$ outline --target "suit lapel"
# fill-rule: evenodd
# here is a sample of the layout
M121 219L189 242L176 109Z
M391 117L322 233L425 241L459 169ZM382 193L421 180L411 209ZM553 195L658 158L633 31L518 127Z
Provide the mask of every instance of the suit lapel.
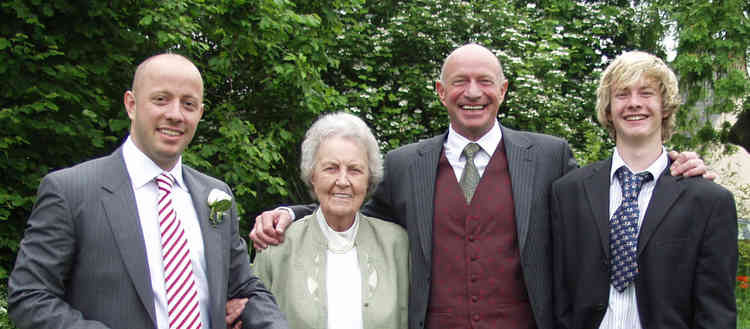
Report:
M210 188L205 182L201 181L197 172L191 168L183 165L183 176L186 186L190 193L202 234L204 246L204 258L206 262L206 273L209 295L212 328L219 324L224 327L223 317L221 322L216 320L214 314L224 314L225 301L221 301L215 300L217 294L211 294L211 292L223 291L219 285L222 280L222 273L219 271L224 267L222 263L223 255L222 247L223 243L219 231L210 224L209 217L208 196ZM227 217L223 220L230 220Z
M675 177L670 175L668 166L657 182L642 222L638 240L638 256L642 253L650 239L653 235L671 207L684 191L684 186L678 182L684 177Z
M418 156L412 166L410 166L410 176L411 180L410 184L413 188L414 197L412 199L415 207L416 223L417 228L427 266L427 268L431 268L431 257L434 209L435 182L437 175L437 168L447 133L431 138L421 143L418 152Z
M154 324L156 323L153 290L151 285L149 268L147 262L147 256L134 193L122 156L122 148L120 148L110 157L109 166L103 173L112 178L102 185L103 192L101 202L112 230L113 235L130 278L140 299Z
M592 164L592 174L583 181L583 186L592 214L591 218L598 230L601 244L605 255L609 260L609 191L610 183L609 170L612 160L611 159Z
M502 141L505 147L510 176L515 214L519 248L522 255L524 250L528 231L533 194L535 170L535 163L536 157L533 149L533 145L525 136L521 135L510 129L507 129L501 125L502 135Z

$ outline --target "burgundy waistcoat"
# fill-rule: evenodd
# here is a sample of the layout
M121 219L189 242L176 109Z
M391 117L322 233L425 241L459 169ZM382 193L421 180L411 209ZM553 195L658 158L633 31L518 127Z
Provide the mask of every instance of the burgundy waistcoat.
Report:
M471 203L467 205L452 167L443 153L438 166L434 209L432 267L432 277L427 317L427 328L433 329L444 328L536 328L529 303L521 268L510 178L504 144L500 142L483 174Z

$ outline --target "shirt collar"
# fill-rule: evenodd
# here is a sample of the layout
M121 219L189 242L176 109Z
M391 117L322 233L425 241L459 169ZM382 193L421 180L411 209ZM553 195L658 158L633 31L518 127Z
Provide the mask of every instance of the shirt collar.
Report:
M316 215L316 219L322 231L324 236L328 242L329 249L333 251L346 251L352 248L354 245L360 221L360 214L358 211L355 215L355 219L353 225L348 229L346 231L340 232L333 230L328 224L322 211L319 207L315 213Z
M129 135L124 144L122 149L124 161L134 189L137 189L153 181L155 177L164 172L158 165L138 148L134 143ZM177 186L187 190L186 186L183 179L181 161L181 156L175 166L168 172L177 180Z
M478 140L475 143L479 144L482 150L483 150L491 157L502 139L502 133L498 121L495 120L493 127ZM453 149L458 150L459 158L462 151L469 143L474 142L467 138L461 135L453 128L452 124L449 125L448 135L446 143Z
M666 148L662 145L662 151L658 158L645 170L640 172L647 172L651 173L652 177L654 178L653 182L655 183L659 178L668 165L668 161ZM613 183L616 179L615 174L618 169L623 166L626 166L631 172L636 173L627 165L619 154L617 148L615 148L613 154L612 161L612 165L610 169L610 183Z

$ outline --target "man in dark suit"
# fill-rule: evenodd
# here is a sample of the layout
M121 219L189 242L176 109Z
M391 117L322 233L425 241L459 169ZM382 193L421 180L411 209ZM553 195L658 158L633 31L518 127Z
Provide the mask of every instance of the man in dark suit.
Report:
M702 178L673 177L666 169L669 163L663 143L671 136L680 99L676 77L663 61L650 54L634 51L617 57L604 72L597 91L597 109L599 122L615 137L616 146L611 158L571 172L554 183L551 191L555 315L558 328L725 328L736 328L736 311L734 285L737 263L737 215L732 194L718 185Z
M30 217L9 282L8 314L18 328L224 328L226 298L248 298L241 320L245 328L288 328L272 296L251 271L246 247L238 232L237 212L228 185L180 163L181 154L192 138L203 112L203 82L198 70L187 58L174 54L162 54L147 59L136 70L132 90L125 92L124 101L131 124L130 135L122 146L111 155L48 174L40 184L37 201ZM221 211L210 215L209 194L216 194L228 201Z
M560 138L510 129L497 123L497 114L508 87L500 62L492 52L478 44L468 44L455 50L445 59L436 90L450 117L450 127L444 134L390 151L386 157L384 180L362 210L367 215L391 220L405 227L409 235L412 264L409 306L409 327L414 329L429 328L553 328L551 244L548 207L548 192L552 182L577 167L568 144ZM290 218L286 211L273 210L260 215L250 236L258 247L279 243ZM294 206L294 217L299 218L310 211L309 207ZM697 167L699 173L705 171L700 160L686 162L687 167Z

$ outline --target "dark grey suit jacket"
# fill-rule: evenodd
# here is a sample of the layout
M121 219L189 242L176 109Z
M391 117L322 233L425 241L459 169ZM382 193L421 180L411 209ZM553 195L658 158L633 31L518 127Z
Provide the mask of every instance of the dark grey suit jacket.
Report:
M521 263L530 301L538 327L542 329L552 328L552 257L548 204L549 191L552 182L577 166L567 142L559 138L541 134L518 131L501 126L511 179ZM432 233L435 187L438 164L447 133L423 141L401 147L388 153L385 159L385 178L362 210L368 216L391 220L405 227L409 236L412 264L409 306L409 327L413 329L424 328L430 292L432 249L433 244ZM297 218L311 210L300 207L292 207Z
M145 247L134 194L120 148L111 155L48 174L40 184L37 201L30 217L9 282L8 312L11 319L20 328L155 328L154 302ZM245 243L239 236L236 206L232 207L224 221L214 227L208 222L207 196L213 188L219 189L231 195L231 191L225 183L183 165L183 177L192 197L203 235L210 305L210 324L213 329L225 328L225 305L228 297L250 297L242 318L245 328L288 328L272 296L252 273Z
M670 176L667 169L658 180L643 219L638 239L638 253L639 274L635 282L638 310L643 328L736 328L736 310L734 290L737 261L737 214L732 194L717 184L701 178L687 178ZM555 299L556 319L559 328L598 328L605 314L609 300L609 198L611 158L574 171L554 183L551 196L551 205L554 237Z

